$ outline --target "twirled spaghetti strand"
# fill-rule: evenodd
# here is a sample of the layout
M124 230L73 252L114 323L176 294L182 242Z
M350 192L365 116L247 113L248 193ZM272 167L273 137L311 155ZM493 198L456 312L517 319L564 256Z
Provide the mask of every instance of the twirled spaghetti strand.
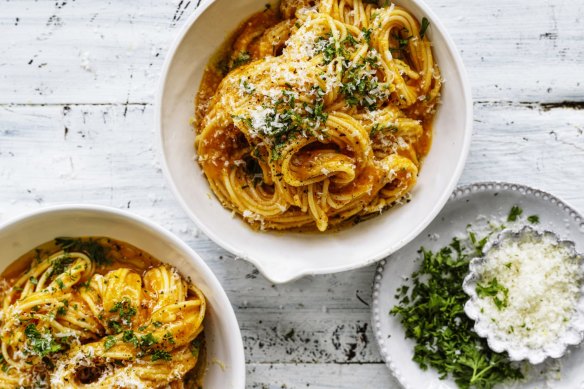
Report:
M122 255L122 245L104 238L105 246L95 241L79 241L78 248L91 247L88 251L63 250L47 256L38 251L27 270L17 274L13 281L3 278L0 293L2 304L0 320L0 388L36 387L41 388L93 388L138 386L155 388L165 386L182 387L183 378L197 365L199 348L195 343L202 331L206 308L205 298L199 289L185 281L171 266L159 265L140 271L148 265L141 254L133 249L125 250L130 257ZM96 264L95 253L109 248L125 262L114 262L104 257Z
M254 16L240 29L223 59L223 71L212 63L206 71L197 100L196 125L197 133L195 145L199 161L214 193L224 205L241 216L252 225L268 229L285 229L314 226L321 231L357 216L361 217L377 213L407 197L416 182L422 159L428 151L431 138L431 124L441 87L440 77L427 36L427 21L421 24L404 8L390 4L383 7L357 0L322 0L313 8L310 1L282 1L279 13L270 9Z

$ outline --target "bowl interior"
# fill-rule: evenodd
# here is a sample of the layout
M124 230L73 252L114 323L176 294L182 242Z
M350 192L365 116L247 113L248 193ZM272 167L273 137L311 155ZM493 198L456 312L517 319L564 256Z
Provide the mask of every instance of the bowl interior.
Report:
M431 150L424 163L410 203L386 211L383 215L338 232L321 234L313 233L266 232L258 233L223 208L214 196L200 168L194 161L194 133L189 121L193 114L194 98L207 62L224 40L246 17L262 9L264 5L256 0L217 0L202 6L188 23L180 38L169 53L159 96L159 120L164 169L175 194L188 214L211 239L236 255L254 263L265 276L275 282L285 282L304 275L335 272L363 266L390 254L414 238L435 216L443 206L456 184L467 156L471 130L472 104L460 58L443 28L428 8L419 1L406 0L398 1L420 19L425 15L430 21L429 37L433 43L434 53L446 81L443 88L442 103L434 120L434 140Z
M118 211L85 207L78 208L59 208L41 212L10 224L0 230L0 246L2 250L0 261L1 272L13 261L36 246L60 236L104 236L127 242L149 253L158 259L175 267L185 276L190 276L192 280L205 294L208 304L208 311L205 330L208 352L208 370L205 377L205 387L214 388L243 388L245 384L245 372L242 343L238 325L232 308L218 281L203 261L176 238L157 227L125 215Z

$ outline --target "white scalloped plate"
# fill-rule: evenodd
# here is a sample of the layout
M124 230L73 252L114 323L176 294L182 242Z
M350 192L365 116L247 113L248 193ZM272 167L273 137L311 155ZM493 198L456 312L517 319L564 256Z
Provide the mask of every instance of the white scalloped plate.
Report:
M538 214L541 222L538 228L554 231L563 239L574 241L578 252L584 251L584 220L581 215L561 200L547 193L521 185L502 183L486 182L459 187L452 195L446 206L434 221L415 239L403 248L380 263L375 276L373 293L372 316L373 329L384 361L400 383L407 389L457 389L452 379L440 380L435 370L422 371L416 363L412 361L414 342L404 337L404 332L398 318L392 316L387 313L397 302L394 296L396 291L419 265L419 249L422 245L427 249L436 250L448 244L454 236L464 235L468 224L478 227L488 219L505 219L512 205L519 205L526 215ZM529 381L510 384L504 387L529 389L542 388L584 388L584 348L577 347L569 350L565 356L558 360L550 360L534 367Z

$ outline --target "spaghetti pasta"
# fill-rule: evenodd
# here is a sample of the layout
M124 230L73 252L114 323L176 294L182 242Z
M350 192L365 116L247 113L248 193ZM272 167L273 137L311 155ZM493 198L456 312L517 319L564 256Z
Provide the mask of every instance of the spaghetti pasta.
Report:
M350 220L376 214L406 198L415 184L422 160L429 150L432 135L431 124L440 95L441 79L427 36L428 21L424 18L421 24L405 9L390 3L381 6L365 0L323 0L318 2L302 0L283 0L279 10L268 9L253 16L237 31L220 61L212 61L206 70L197 98L195 113L196 140L195 145L199 162L214 193L224 206L241 216L253 226L264 229L316 228L321 231Z
M205 297L195 286L185 280L171 267L160 263L132 246L106 238L60 239L40 247L17 261L1 277L0 343L1 351L0 388L34 387L39 388L74 388L177 387L197 387L195 373L203 338L203 321L206 309Z

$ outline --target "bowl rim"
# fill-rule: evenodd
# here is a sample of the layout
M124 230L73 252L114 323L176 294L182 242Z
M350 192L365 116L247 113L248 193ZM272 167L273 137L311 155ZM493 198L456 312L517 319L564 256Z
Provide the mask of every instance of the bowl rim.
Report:
M41 216L57 215L80 211L108 217L118 217L143 226L166 239L180 251L186 255L188 260L195 265L212 287L214 296L220 300L223 306L230 308L220 313L233 333L236 344L230 345L232 354L238 363L230 366L235 382L245 385L246 379L246 366L243 343L241 332L233 307L222 285L201 256L183 241L175 235L156 223L127 211L103 205L83 204L63 204L61 205L45 206L8 219L7 221L0 223L0 231L4 231L25 222L33 220Z
M250 256L242 249L234 246L212 231L191 209L179 191L172 178L164 146L164 136L162 119L163 99L171 65L179 48L188 32L201 16L216 0L204 0L184 23L167 51L160 75L159 82L155 97L155 119L158 154L165 179L173 194L183 210L196 225L201 230L216 244L234 255L251 263L270 281L277 284L290 282L309 275L329 274L361 268L376 262L399 250L423 231L441 211L455 189L461 176L469 154L473 128L473 103L469 79L460 54L454 42L437 16L431 9L424 0L411 0L425 15L431 23L433 27L437 29L443 37L447 53L452 58L455 72L460 78L463 93L461 100L465 106L464 112L465 116L464 128L461 149L456 166L443 192L436 202L432 212L428 213L418 225L414 228L400 241L388 246L358 263L323 267L306 267L302 269L295 269L284 273L263 265L256 259Z

